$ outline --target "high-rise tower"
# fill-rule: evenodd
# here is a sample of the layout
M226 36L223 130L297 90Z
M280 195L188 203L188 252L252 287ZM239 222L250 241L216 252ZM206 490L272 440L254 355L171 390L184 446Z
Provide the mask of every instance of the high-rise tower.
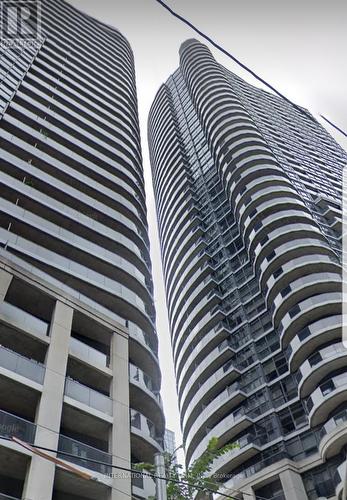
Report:
M149 140L168 306L181 419L187 460L190 464L201 455L212 437L218 437L220 445L236 441L240 447L217 459L212 469L234 497L300 500L335 497L341 490L345 475L347 432L347 352L342 346L341 323L341 170L347 162L346 154L309 113L277 97L250 85L217 63L207 48L195 40L189 40L181 46L179 68L160 89L152 106L149 119Z
M0 72L0 184L0 263L0 497L30 500L102 500L147 497L154 493L152 480L134 478L132 488L130 477L109 465L129 466L131 462L153 461L154 453L161 451L165 426L160 395L160 382L141 152L133 55L129 44L119 32L81 13L62 0L44 0L42 4L42 36L33 43L1 45ZM58 451L58 456L98 478L97 482L84 480L4 439L13 437Z

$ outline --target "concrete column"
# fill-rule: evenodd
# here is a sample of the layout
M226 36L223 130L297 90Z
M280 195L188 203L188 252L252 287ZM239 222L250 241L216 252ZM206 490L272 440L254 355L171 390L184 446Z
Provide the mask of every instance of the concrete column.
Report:
M242 488L243 498L243 500L256 500L256 496L252 487L248 487L246 488Z
M154 457L155 459L155 471L157 476L160 477L166 477L165 463L163 455L160 453L156 453ZM157 500L167 500L167 485L165 480L162 480L157 478L156 481L156 496Z
M113 457L113 465L118 465L125 468L130 468L131 464L130 422L129 405L129 367L128 338L115 332L112 340L111 353L111 365L113 372L112 392L113 404L113 427L111 437L111 450ZM131 496L131 475L116 469L113 469L114 476L112 490L112 500L124 500L128 495Z
M308 500L308 499L304 485L301 475L289 469L279 474L285 498L292 500Z
M73 314L73 309L57 300L51 323L50 332L50 344L46 358L46 371L44 381L43 390L36 417L37 429L35 441L36 445L57 449L59 436L66 372ZM48 500L52 497L55 469L55 465L44 459L34 455L27 473L24 489L23 500Z
M12 280L13 276L7 272L2 269L0 271L0 302L1 304L4 300Z

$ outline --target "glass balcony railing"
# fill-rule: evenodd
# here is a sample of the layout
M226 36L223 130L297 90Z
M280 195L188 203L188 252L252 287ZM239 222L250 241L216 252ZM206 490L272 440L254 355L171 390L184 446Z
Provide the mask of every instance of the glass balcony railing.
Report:
M326 435L333 431L338 427L347 423L347 409L345 409L335 414L331 419L326 422L320 431L320 437L321 439Z
M112 400L107 396L76 381L67 377L65 385L65 395L70 397L84 404L111 416L113 412L112 404Z
M63 459L85 468L104 474L110 474L112 470L111 466L112 464L112 456L108 453L73 439L60 435L58 445L58 456ZM73 456L63 455L66 453Z
M129 375L130 381L134 381L139 383L145 386L154 396L160 405L162 404L161 396L160 395L159 391L155 389L155 385L151 377L134 365L130 363L129 366Z
M129 322L128 321L126 325L129 330L130 336L134 338L139 341L139 343L147 346L151 350L153 354L157 357L157 347L156 347L154 342L151 338L149 334L140 329L138 326L133 323Z
M109 357L105 354L98 350L93 348L73 337L71 337L70 344L70 352L83 358L87 362L92 365L98 365L104 367L109 367Z
M15 306L6 302L0 303L0 314L5 322L24 330L42 337L46 337L48 334L48 323L47 323Z
M139 430L144 434L149 437L153 439L162 447L162 439L158 436L156 428L154 423L149 419L136 410L130 409L130 415L131 427L135 428Z
M26 420L11 414L0 409L0 436L3 437L10 438L15 437L29 443L34 443L36 428L35 424Z
M30 379L41 384L43 383L45 372L45 366L35 361L25 357L2 346L0 346L0 366L4 368L12 371Z

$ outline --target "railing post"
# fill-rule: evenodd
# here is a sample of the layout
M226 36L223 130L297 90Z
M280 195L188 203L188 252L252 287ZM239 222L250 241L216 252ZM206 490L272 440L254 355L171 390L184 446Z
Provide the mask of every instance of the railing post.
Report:
M166 474L164 458L162 454L160 453L156 453L154 457L155 461L155 466L156 476L165 477L166 477ZM159 500L167 500L167 493L166 480L164 479L158 479L157 477L156 482L156 499Z

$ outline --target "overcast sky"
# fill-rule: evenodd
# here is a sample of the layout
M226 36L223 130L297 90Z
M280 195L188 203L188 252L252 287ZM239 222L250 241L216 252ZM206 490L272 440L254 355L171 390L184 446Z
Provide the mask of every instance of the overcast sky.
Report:
M293 101L308 108L315 114L321 113L334 121L347 131L346 67L347 27L347 1L340 0L166 0L169 5L196 25ZM167 12L154 0L68 0L71 4L91 15L119 29L131 43L135 57L140 116L152 251L161 363L163 378L162 394L165 408L167 427L175 431L177 443L181 440L169 337L159 256L153 194L151 182L146 133L149 108L159 87L178 66L178 50L181 43L192 36L201 39ZM257 83L228 58L215 50L211 50L218 61L251 83ZM333 134L346 149L347 143L341 135Z

